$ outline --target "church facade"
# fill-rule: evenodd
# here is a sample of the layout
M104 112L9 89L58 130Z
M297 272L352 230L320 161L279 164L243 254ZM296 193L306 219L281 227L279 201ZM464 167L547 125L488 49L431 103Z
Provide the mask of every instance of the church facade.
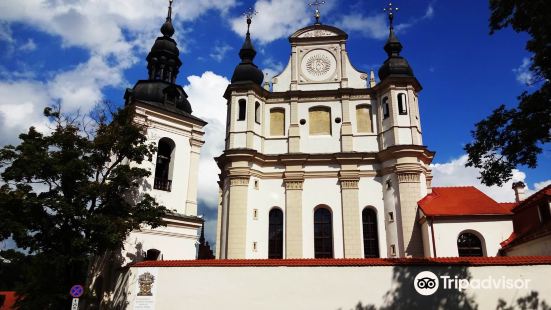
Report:
M380 83L376 84L374 77L358 70L350 62L346 47L348 34L337 28L318 23L297 31L290 36L291 56L284 71L272 79L272 89L262 86L262 74L253 63L255 52L248 32L240 54L242 60L235 70L232 81L225 94L228 109L225 152L216 159L220 168L221 203L219 207L216 252L218 258L319 258L400 257L424 255L420 225L417 220L417 202L431 191L431 172L429 166L435 154L423 145L418 97L421 87L408 63L400 54L402 47L392 27L385 48L388 58L379 70Z

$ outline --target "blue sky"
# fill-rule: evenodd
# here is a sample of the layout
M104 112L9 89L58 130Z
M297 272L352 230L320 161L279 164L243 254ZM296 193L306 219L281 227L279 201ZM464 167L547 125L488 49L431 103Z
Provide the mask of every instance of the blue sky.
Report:
M167 0L3 0L0 5L0 145L17 142L17 134L32 125L48 130L40 114L44 107L60 101L65 111L86 111L99 101L106 99L121 105L125 88L146 77L145 57L156 37L166 14ZM399 38L404 46L402 55L406 57L424 88L420 95L421 120L425 145L437 153L433 168L435 185L475 185L499 201L513 200L509 182L502 188L487 188L478 183L476 169L462 167L465 161L463 146L471 140L470 132L476 123L501 104L516 106L516 97L524 90L530 91L535 88L526 86L530 76L526 69L531 55L523 49L528 36L506 29L489 36L487 1L451 1L418 0L395 2L400 9L395 20ZM286 66L290 52L287 37L297 29L313 23L313 12L303 0L264 0L254 1L220 0L175 0L174 21L183 64L177 81L187 90L195 114L209 122L201 160L200 199L200 212L205 214L209 239L213 240L216 209L217 173L212 157L220 154L225 120L225 103L222 95L235 66L240 61L237 54L243 41L245 23L241 14L250 6L258 11L251 28L252 37L258 52L255 62L260 68L273 75ZM352 63L362 71L377 70L386 57L383 47L388 31L387 22L383 9L389 3L377 0L352 1L326 0L327 4L321 8L323 23L337 26L349 33L348 50ZM514 179L526 181L532 191L550 182L551 154L548 145L537 169L519 168Z

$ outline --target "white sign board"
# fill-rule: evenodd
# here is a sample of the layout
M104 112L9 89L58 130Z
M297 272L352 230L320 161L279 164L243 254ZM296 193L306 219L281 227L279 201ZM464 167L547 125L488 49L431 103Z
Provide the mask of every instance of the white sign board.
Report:
M71 310L78 310L79 300L79 298L73 298L72 303L72 305Z

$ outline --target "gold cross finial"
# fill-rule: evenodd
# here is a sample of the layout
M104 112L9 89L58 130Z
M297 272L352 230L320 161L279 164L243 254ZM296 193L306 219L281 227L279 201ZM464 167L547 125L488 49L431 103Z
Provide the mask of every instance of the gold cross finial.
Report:
M396 12L400 9L396 7L393 7L392 3L389 3L388 8L385 8L384 11L389 13L388 14L388 15L390 23L390 27L393 28L394 11L395 12Z
M249 33L250 27L251 21L252 23L252 18L257 14L258 14L257 10L256 12L251 6L247 11L243 13L243 16L245 16L247 21L247 33Z
M320 20L319 22L321 15L319 9L320 6L325 4L327 2L323 1L321 1L317 0L309 4L309 6L314 6L316 7L315 11L315 15L314 16L316 19L316 24L320 24Z

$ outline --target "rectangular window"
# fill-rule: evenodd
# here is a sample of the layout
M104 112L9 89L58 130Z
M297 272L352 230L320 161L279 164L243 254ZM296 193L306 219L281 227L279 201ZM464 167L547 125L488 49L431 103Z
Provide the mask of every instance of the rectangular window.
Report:
M331 135L331 111L329 107L325 107L319 106L321 107L316 107L310 108L309 113L309 131L310 135Z
M258 209L254 209L253 212L253 218L254 220L258 220Z
M394 214L391 210L391 212L388 212L388 216L389 222L394 222Z
M246 116L246 102L244 99L240 99L238 102L238 121L242 121L245 120Z
M388 97L384 97L382 103L383 115L383 119L385 119L389 117L389 112Z
M259 124L261 123L260 118L261 120L260 108L261 106L259 102L256 102L255 105L255 121L258 125Z
M285 109L281 108L272 108L270 111L270 135L273 136L284 136L285 134Z
M396 256L396 248L394 244L393 243L390 247L390 255L392 256Z
M371 133L372 131L371 107L367 105L358 105L356 108L356 119L357 125L356 125L358 134L359 133Z
M399 95L398 93L398 104L399 114L402 115L407 115L407 103L406 96L404 93L400 93Z

